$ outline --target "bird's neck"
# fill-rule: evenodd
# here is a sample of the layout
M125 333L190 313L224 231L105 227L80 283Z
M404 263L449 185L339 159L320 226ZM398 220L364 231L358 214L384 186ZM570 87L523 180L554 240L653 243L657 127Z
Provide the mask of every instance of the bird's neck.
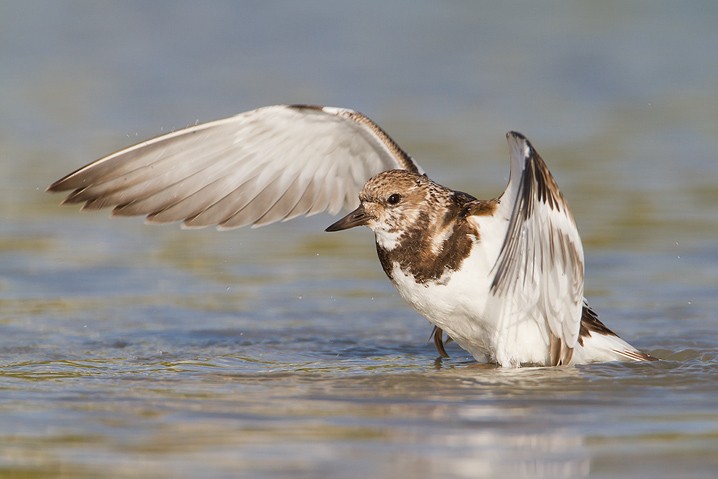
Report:
M457 270L471 251L474 241L479 237L475 228L457 215L443 218L420 217L410 227L395 235L381 232L376 234L376 246L379 259L386 274L391 280L396 264L404 274L414 277L416 283L423 284L439 281L445 273Z

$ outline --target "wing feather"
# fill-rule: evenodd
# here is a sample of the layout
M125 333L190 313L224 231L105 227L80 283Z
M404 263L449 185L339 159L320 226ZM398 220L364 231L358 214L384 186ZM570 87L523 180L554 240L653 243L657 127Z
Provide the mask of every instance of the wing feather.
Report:
M511 170L509 184L501 200L499 214L508 220L507 232L493 271L491 291L495 306L501 315L499 331L504 331L503 344L521 344L516 336L524 321L534 321L545 340L547 356L553 365L570 363L578 338L583 300L584 264L582 244L571 212L555 181L544 162L526 138L519 133L511 132L507 136L511 153ZM504 359L511 363L511 358Z
M191 127L158 137L121 150L81 168L52 184L47 190L54 192L70 191L64 203L83 203L83 209L113 208L113 214L122 216L145 215L150 222L182 221L185 227L202 227L216 225L224 229L248 225L259 226L326 211L333 214L356 207L359 192L366 181L379 172L390 169L405 169L420 173L424 172L379 126L362 114L348 109L301 105L279 105L257 109L228 118Z

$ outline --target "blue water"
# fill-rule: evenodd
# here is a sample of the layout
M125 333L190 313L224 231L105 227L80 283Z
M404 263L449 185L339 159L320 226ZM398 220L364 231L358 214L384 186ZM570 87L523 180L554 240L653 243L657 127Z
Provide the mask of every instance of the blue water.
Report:
M718 215L718 28L718 5L713 2L391 2L145 2L0 2L0 403L0 474L12 477L578 477L714 477L718 467ZM398 298L380 269L368 230L326 235L322 229L335 220L325 215L256 230L186 231L57 206L60 198L43 192L53 180L107 153L162 132L275 103L313 103L352 107L375 119L441 183L488 199L502 192L508 171L505 131L526 133L548 162L577 218L587 259L587 295L606 323L635 345L665 360L649 364L603 364L564 369L497 370L480 366L453 344L450 359L440 361L428 340L430 326Z

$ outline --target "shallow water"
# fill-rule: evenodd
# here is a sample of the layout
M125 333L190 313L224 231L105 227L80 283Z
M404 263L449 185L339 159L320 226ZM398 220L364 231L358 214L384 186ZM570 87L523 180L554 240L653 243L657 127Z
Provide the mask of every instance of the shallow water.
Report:
M718 467L718 173L718 30L718 9L712 2L591 4L556 3L549 7L422 2L366 3L342 7L323 2L240 3L142 2L7 2L0 6L0 309L0 477L114 477L714 477ZM372 116L440 182L485 198L502 191L507 173L505 130L527 133L552 168L577 217L587 257L587 296L606 323L635 345L664 360L648 364L603 364L560 369L535 368L507 371L478 365L452 343L449 359L439 360L428 338L431 326L401 302L380 270L369 231L323 234L332 217L321 216L267 228L222 233L143 225L140 219L107 220L105 213L79 213L43 191L50 182L101 155L163 131L283 101L351 106Z

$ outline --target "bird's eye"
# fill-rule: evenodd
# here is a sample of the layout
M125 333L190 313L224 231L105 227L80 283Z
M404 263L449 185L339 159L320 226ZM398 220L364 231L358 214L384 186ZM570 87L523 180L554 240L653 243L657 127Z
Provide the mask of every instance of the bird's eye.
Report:
M390 195L387 200L388 203L393 205L397 204L401 200L401 196L400 195L395 193L395 194Z

